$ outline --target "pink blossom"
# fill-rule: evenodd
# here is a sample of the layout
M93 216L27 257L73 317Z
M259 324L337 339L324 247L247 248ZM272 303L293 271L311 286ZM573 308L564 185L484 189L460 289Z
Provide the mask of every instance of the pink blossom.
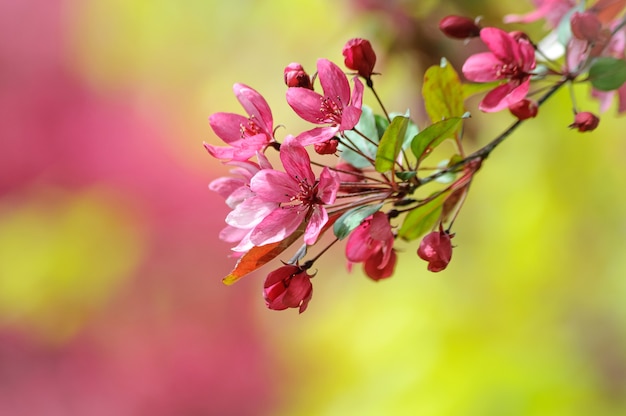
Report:
M507 80L509 81L488 92L478 107L483 111L488 112L495 112L509 107L525 98L529 90L531 73L536 64L534 46L523 36L514 36L497 28L488 27L481 30L480 36L491 52L478 53L469 57L463 66L462 71L468 80L478 82L490 82L500 80Z
M342 52L345 58L344 63L347 68L358 71L359 75L371 82L371 77L376 61L376 55L369 41L365 39L357 38L352 38L344 46Z
M556 28L564 16L577 4L577 0L534 0L536 10L524 15L518 15L512 14L504 16L504 23L529 23L544 18L550 28Z
M374 280L377 280L391 276L395 267L396 257L395 253L393 249L394 238L388 218L384 213L379 211L367 218L351 233L346 246L346 257L350 262L359 263L364 263L364 269L367 275Z
M279 205L257 225L251 235L250 239L255 245L259 246L283 240L295 231L302 222L306 221L306 228L304 234L304 242L310 245L315 243L324 225L328 220L328 215L324 205L334 203L339 185L338 176L327 167L324 167L317 181L312 170L308 154L304 147L295 141L291 136L281 145L280 156L285 172L269 169L260 170L251 180L250 188L261 201Z
M305 311L312 296L312 291L311 276L302 268L296 265L285 265L267 275L264 285L264 296L267 307L273 310L283 310L289 308L299 308L299 314Z
M592 131L596 129L599 124L599 118L591 112L580 112L575 114L575 118L573 123L568 126L571 128L575 128L581 132Z
M273 118L270 107L262 96L255 90L243 84L236 83L233 88L235 95L247 113L248 117L236 114L220 112L214 114L209 117L209 124L217 136L230 146L223 147L214 146L206 143L204 145L208 152L216 158L224 160L246 160L255 155L256 151L261 151L270 143L274 141L273 134Z
M305 120L318 125L330 125L323 127L318 127L300 134L297 138L298 142L304 146L311 144L327 141L338 133L352 129L358 123L361 113L361 109L364 86L358 78L354 77L354 89L351 96L350 86L347 77L338 66L326 59L319 59L317 63L318 75L324 94L324 96L312 90L294 87L288 89L286 97L289 104L298 115Z
M481 28L476 22L476 21L464 16L450 15L440 20L439 25L439 29L447 36L456 39L466 39L479 36Z

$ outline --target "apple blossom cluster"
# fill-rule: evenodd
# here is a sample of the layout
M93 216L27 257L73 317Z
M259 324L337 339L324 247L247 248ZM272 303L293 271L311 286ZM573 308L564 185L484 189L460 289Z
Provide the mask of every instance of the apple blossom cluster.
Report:
M549 33L537 44L524 32L481 26L478 19L452 15L440 20L439 29L450 38L481 42L485 51L469 56L461 68L462 78L445 59L425 72L422 91L423 103L431 122L418 123L407 113L388 112L374 87L376 55L370 42L359 38L348 40L343 49L345 70L329 59L318 59L313 77L298 62L285 66L286 102L299 117L312 125L306 131L279 135L270 106L261 94L247 85L236 83L233 90L246 115L219 112L209 116L210 127L226 146L205 145L207 152L231 168L231 175L213 180L208 187L222 196L230 209L219 237L232 245L236 266L223 282L229 285L277 258L283 262L266 276L263 293L267 307L276 310L296 308L303 313L312 297L312 266L329 250L342 241L348 269L360 263L366 276L377 281L392 276L398 260L398 246L420 239L415 255L427 263L427 269L435 273L446 269L453 255L452 226L468 193L471 182L491 152L529 118L537 117L540 105L565 85L591 84L592 95L600 101L600 111L606 111L615 95L619 99L618 113L626 112L626 35L623 14L626 0L598 0L591 6L571 0L538 0L536 10L524 16L508 15L504 22L526 23L544 18ZM463 146L463 125L470 120L465 104L469 82L473 93L486 92L478 108L486 113L508 110L515 117L510 127L470 154ZM582 132L596 129L600 118L589 111L579 111L572 96L573 121L568 126ZM380 108L378 112L362 103L366 90L372 94ZM439 144L449 140L454 150L445 154ZM295 247L289 258L280 258L291 247Z

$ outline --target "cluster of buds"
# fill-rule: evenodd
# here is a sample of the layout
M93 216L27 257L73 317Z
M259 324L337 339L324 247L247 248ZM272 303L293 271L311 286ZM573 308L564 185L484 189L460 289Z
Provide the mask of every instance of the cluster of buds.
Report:
M543 2L559 6L540 8L530 16L508 16L508 21L528 21L545 17L561 26L565 20L571 27L569 38L562 41L566 55L559 67L553 58L541 61L547 55L521 31L509 32L493 27L482 27L473 19L450 15L439 23L444 34L457 39L479 38L488 50L468 57L461 70L466 80L492 88L483 98L478 108L486 113L507 109L517 118L510 127L479 149L468 154L463 147L463 125L467 120L463 80L444 58L440 65L429 68L424 76L423 99L430 121L421 127L407 113L388 112L374 88L376 55L369 41L360 38L348 40L343 49L345 72L335 62L319 58L313 78L299 62L285 66L286 101L297 115L313 125L309 130L277 137L271 108L261 94L245 84L235 84L234 93L247 114L215 113L209 119L210 127L227 146L204 145L210 154L232 168L232 175L213 180L208 187L222 196L231 210L219 238L231 244L237 263L224 282L229 285L279 257L283 264L267 276L264 286L265 305L274 310L296 308L303 313L313 296L311 267L329 250L343 240L348 269L361 262L365 275L376 281L393 276L398 258L397 245L422 239L415 252L433 273L445 270L452 258L452 227L473 180L488 155L525 120L537 116L539 106L565 84L588 81L603 104L617 91L622 112L626 74L624 58L624 23L610 20L621 10L605 7L602 0L586 11L575 5L564 11L561 2ZM598 116L574 109L574 121L568 126L585 132L597 128ZM448 157L431 162L433 151L449 139L455 148ZM362 104L366 86L380 105L380 114ZM270 162L269 152L277 152L278 162ZM289 258L281 258L291 246L295 248ZM549 83L534 89L536 82Z

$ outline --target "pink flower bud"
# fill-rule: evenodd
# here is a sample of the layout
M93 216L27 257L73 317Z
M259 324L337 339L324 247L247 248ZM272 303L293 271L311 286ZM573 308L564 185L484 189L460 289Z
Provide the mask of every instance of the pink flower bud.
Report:
M475 21L469 18L461 16L451 15L443 18L439 23L439 28L446 36L457 39L465 39L479 36L481 28L477 25Z
M268 308L274 310L283 310L289 308L299 308L299 313L303 313L312 297L312 285L310 281L312 276L308 275L305 269L295 265L285 265L274 271L268 275L264 284L264 297Z
M536 101L528 99L524 99L509 106L509 111L516 117L520 120L524 120L536 117L538 110L538 105Z
M323 142L314 144L314 148L315 152L321 155L332 154L336 153L339 142L340 141L334 138L329 139Z
M592 131L596 129L599 123L599 118L593 114L589 112L580 112L576 113L574 122L568 126L571 128L577 128L581 132Z
M290 63L284 70L284 80L285 84L289 87L300 87L309 89L313 89L309 75L305 71L302 66L298 63Z
M371 77L376 61L376 55L369 41L361 38L355 38L349 40L345 45L342 52L345 59L345 66L350 69L358 71L358 74L362 77L369 80Z
M590 42L594 42L599 39L602 27L601 22L595 14L590 12L575 12L570 19L572 33L576 38Z
M445 232L440 224L439 231L434 231L426 235L423 239L417 251L418 256L429 263L428 266L428 270L432 272L438 272L446 268L451 259L452 253L451 237L454 237L446 231Z

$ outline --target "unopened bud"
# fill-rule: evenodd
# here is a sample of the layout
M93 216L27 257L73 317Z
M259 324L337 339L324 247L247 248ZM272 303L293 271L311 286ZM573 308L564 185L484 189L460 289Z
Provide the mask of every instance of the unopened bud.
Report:
M345 58L344 62L347 68L358 71L358 74L362 77L369 80L371 77L376 61L376 55L369 41L361 38L355 38L350 40L344 45L342 53Z
M338 146L339 140L334 138L332 138L324 142L314 144L314 148L315 152L321 155L331 154L335 154Z
M309 89L313 89L309 75L305 71L302 66L298 63L290 63L284 70L284 80L285 84L289 87L300 87Z
M439 231L434 231L426 235L421 242L417 252L418 256L429 263L428 266L428 270L432 272L438 272L445 269L451 260L452 252L452 248L451 239L454 235L444 231L442 226L440 223Z
M538 110L538 105L536 101L528 99L524 99L509 106L509 111L516 117L520 120L524 120L536 117Z
M569 128L577 128L581 132L592 131L596 129L599 123L599 118L592 113L588 112L580 112L575 115L575 119L573 123L569 125Z
M599 39L602 26L601 22L595 14L590 12L575 12L572 16L570 20L572 35L579 39L585 40L591 43L596 41Z
M481 28L477 25L475 21L469 18L461 16L451 15L443 18L439 23L439 28L446 36L457 39L465 39L479 36Z

